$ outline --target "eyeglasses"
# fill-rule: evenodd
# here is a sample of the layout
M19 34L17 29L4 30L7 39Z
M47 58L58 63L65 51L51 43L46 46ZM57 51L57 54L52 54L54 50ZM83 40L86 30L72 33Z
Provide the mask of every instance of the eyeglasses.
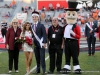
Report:
M54 21L58 21L56 20L51 20Z
M13 22L13 24L18 24L18 22Z

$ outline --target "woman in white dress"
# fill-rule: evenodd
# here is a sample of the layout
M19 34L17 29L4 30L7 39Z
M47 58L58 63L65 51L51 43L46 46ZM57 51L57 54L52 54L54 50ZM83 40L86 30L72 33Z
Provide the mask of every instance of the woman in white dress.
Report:
M30 71L30 67L32 62L33 53L33 49L32 46L25 42L23 44L23 49L25 54L25 58L26 68L27 73L31 72ZM29 22L26 22L23 27L23 32L22 30L21 37L22 37L26 38L27 37L33 41L32 34L31 26Z

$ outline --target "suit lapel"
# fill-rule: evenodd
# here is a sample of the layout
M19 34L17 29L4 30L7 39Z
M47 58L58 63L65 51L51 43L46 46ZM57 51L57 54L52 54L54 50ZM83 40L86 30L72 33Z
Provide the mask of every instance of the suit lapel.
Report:
M34 31L34 24L32 24L31 27Z
M72 28L72 29L74 32L74 28L76 27L76 24L74 24Z

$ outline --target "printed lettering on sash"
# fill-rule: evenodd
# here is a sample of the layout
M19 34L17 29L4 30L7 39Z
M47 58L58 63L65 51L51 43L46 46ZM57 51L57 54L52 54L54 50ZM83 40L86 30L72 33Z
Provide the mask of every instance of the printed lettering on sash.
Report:
M52 38L55 38L56 36L56 34L52 34Z

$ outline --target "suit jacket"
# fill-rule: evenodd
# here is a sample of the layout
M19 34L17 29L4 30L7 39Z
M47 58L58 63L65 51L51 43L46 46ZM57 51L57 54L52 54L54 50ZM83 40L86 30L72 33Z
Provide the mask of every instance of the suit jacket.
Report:
M99 34L99 42L100 40L100 26L99 26L97 31Z
M14 50L14 47L15 43L14 45L15 37L15 32L13 28L14 27L12 27L8 29L6 36L6 46L8 43L9 47L9 50ZM19 28L18 27L16 33L17 31L17 37L19 37L21 32L21 29ZM18 49L21 49L21 44L18 44Z
M72 37L78 40L78 48L79 46L78 50L78 54L79 56L80 49L79 45L80 47L80 41L81 35L80 26L77 24L73 24L73 25L72 29L75 34L75 36L71 35Z
M75 24L74 24L72 28L72 29L75 34L75 36L71 35L72 37L78 40L81 38L80 28L79 25Z
M85 37L90 38L90 35L92 35L92 37L95 37L94 34L95 36L95 32L97 31L97 23L95 22L93 22L92 29L94 30L92 30L92 34L89 33L91 30L86 24L85 29ZM87 23L90 25L90 22ZM95 31L95 27L96 29Z
M47 43L47 39L46 30L44 26L44 25L39 22L38 23L36 27L36 32L35 32L37 36L41 39L43 36L43 42L41 43ZM35 37L34 38L34 43L36 46L40 46L39 42L37 41ZM34 25L31 26L34 31Z

